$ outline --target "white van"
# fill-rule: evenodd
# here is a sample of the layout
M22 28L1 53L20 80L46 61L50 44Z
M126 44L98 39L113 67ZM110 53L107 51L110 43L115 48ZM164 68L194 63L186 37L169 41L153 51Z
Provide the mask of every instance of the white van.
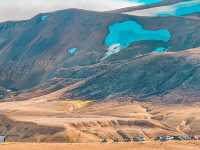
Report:
M7 137L0 135L0 143L4 143L5 142L5 138Z

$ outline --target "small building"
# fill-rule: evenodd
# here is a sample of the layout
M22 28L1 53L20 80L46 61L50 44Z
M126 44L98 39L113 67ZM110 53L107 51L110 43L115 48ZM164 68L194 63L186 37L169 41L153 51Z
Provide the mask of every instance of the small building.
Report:
M4 143L6 139L6 137L1 135L0 136L0 143Z

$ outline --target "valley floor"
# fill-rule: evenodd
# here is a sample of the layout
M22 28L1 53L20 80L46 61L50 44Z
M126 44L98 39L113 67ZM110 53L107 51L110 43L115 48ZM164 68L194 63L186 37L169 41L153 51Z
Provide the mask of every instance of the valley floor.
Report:
M152 140L159 136L170 136L185 135L200 136L200 104L196 103L192 104L166 104L146 102L126 101L114 101L98 102L75 100L77 101L69 100L60 100L59 97L63 91L58 91L51 94L29 99L22 101L18 101L4 102L0 103L0 135L7 135L6 141L11 142L47 142L82 143L93 143L102 141L104 138L108 142L115 140L122 142L130 138L141 136L146 140L144 141ZM122 144L122 147L127 145Z
M59 143L50 144L44 143L46 144L27 143L12 143L4 144L0 145L0 150L103 150L135 150L133 149L138 150L200 150L200 142L194 141L188 141L186 142L163 142L165 143L157 142L135 143L127 143L107 144L101 144L97 143L89 144L57 144Z

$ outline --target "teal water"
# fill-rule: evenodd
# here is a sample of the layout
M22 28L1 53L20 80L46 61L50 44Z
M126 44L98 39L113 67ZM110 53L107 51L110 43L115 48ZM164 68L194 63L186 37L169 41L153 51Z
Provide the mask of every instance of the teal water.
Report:
M45 16L41 16L41 20L43 21L47 19L48 17L48 15L43 15Z
M129 0L129 2L131 2L143 4L145 5L157 3L161 2L163 0Z
M163 47L159 47L155 49L154 52L160 52L160 53L168 51L167 50L167 48Z
M67 51L72 55L74 55L77 51L79 49L75 48L71 48Z
M176 4L171 6L171 8L167 11L162 12L162 11L158 13L157 14L157 15L162 16L182 16L194 13L200 12L200 0L196 0L192 1L179 3Z
M115 44L120 44L121 48L125 48L129 47L132 43L140 41L154 40L167 42L170 40L171 36L170 32L169 31L165 29L155 30L145 30L141 25L134 21L125 21L127 22L118 23L114 24L109 27L109 33L106 38L105 40L105 44L109 47Z

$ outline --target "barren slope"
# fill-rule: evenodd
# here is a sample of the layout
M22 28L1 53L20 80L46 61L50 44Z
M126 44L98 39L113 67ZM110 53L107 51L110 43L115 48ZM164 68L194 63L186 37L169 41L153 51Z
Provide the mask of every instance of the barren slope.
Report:
M109 140L117 139L122 141L132 136L144 136L147 140L154 138L159 135L171 135L188 134L195 135L200 132L198 124L199 124L199 118L200 106L195 103L192 105L183 104L171 105L161 104L157 103L137 102L129 100L100 102L75 100L73 101L68 99L62 100L59 98L65 90L61 91L59 91L43 96L23 101L6 102L0 103L0 111L10 119L20 122L31 122L39 125L52 127L53 128L64 128L63 132L57 136L57 142L63 142L63 136L65 142L98 142L102 139L105 138ZM44 136L44 141L52 141L48 137ZM3 122L1 126L5 127L7 125ZM10 131L6 129L3 133L7 133ZM20 132L15 131L17 135ZM18 137L18 140L24 140ZM31 139L23 139L26 140L31 141Z
M145 83L142 86L138 81L136 84L137 77L142 78L144 76L149 82L157 80L155 74L152 75L151 79L145 77L146 73L147 77L149 72L145 72L141 76L137 69L149 70L143 64L156 65L161 61L170 64L166 64L168 68L173 68L174 63L178 63L175 67L179 67L179 61L174 59L177 56L164 57L162 61L162 56L139 57L137 56L150 55L153 50L158 47L167 47L171 51L181 51L200 46L199 38L200 28L199 19L184 17L141 17L131 16L108 12L96 12L74 9L70 9L51 13L40 14L27 21L11 22L0 23L0 86L10 90L12 94L26 93L28 89L30 93L37 89L36 95L42 95L65 87L68 85L76 83L80 81L89 81L84 85L68 94L75 98L79 97L98 100L114 97L127 95L138 98L148 97L154 94L165 93L173 89L181 82L177 81L175 85L167 85L158 90L154 91L148 86L150 86L155 90L157 85ZM152 32L155 30L167 30L171 35L169 41L155 40L147 40L131 43L129 47L125 48L118 53L112 55L106 60L102 60L108 50L108 45L106 45L105 40L109 32L109 27L114 24L128 21L134 21L141 25L141 27ZM77 52L73 55L68 51L72 48L77 48ZM110 77L114 80L109 86L109 90L106 88L109 83ZM147 84L146 89L138 89L145 84ZM155 58L152 63L145 59ZM130 78L131 83L122 78ZM157 70L161 69L166 66L158 66ZM119 68L127 64L127 68ZM120 76L118 82L114 81ZM95 90L91 92L93 85ZM8 94L0 94L4 97ZM139 67L133 67L138 64L139 62ZM165 82L164 78L161 82ZM91 79L93 83L90 85ZM99 80L102 83L98 84ZM116 70L118 72L113 74Z

